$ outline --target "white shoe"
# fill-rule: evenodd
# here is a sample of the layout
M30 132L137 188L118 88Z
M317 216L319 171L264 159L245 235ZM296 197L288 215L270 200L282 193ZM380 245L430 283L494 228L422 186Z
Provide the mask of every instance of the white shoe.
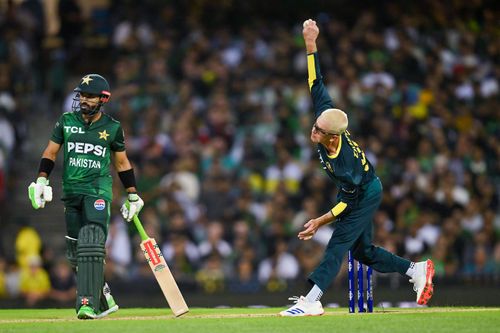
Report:
M299 316L318 316L323 314L324 310L320 301L310 302L306 300L304 296L299 297L295 296L288 299L294 301L295 304L288 309L280 312L279 315L282 316L298 317Z
M417 294L416 300L418 304L423 305L427 304L432 297L433 293L433 282L432 280L435 273L433 261L429 259L424 262L419 262L415 264L415 272L412 279L408 280L415 285L412 287Z
M114 312L118 311L119 307L114 300L109 287L107 283L105 283L103 287L103 293L106 299L108 305L108 309L96 315L96 319L99 319L109 315Z

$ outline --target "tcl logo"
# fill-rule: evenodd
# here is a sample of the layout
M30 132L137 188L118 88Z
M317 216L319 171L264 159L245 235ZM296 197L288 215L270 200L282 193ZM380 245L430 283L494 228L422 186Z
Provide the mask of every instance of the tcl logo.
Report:
M73 126L64 126L64 129L66 133L72 133L76 134L77 133L83 134L86 132L82 129L84 128Z

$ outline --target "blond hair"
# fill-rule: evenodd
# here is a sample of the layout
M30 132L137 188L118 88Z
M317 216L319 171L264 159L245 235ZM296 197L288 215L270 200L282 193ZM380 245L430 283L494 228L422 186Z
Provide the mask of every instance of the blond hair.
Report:
M327 109L318 117L321 118L324 125L324 129L330 133L339 135L343 133L347 130L348 124L348 118L345 112L339 109Z

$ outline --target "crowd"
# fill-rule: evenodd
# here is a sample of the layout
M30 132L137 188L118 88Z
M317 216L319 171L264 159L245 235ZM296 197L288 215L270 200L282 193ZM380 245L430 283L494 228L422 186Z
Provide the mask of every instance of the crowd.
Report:
M36 5L13 6L2 18L0 45L0 128L14 127L2 105L29 102L42 95L49 103L53 119L69 109L74 79L87 72L97 72L110 80L112 97L105 111L121 121L126 135L127 152L136 169L139 191L146 204L140 216L149 235L156 238L177 280L209 292L228 290L235 292L276 291L285 290L288 282L305 277L316 265L335 225L320 231L311 241L299 242L296 236L304 223L334 207L336 190L321 170L315 149L309 142L309 133L314 122L307 82L307 66L301 34L302 15L291 23L284 19L249 18L235 19L229 2L198 1L193 4L146 2L139 7L130 2L122 6L112 1L85 16L76 1L59 1L70 11L60 15L61 33L51 47L37 32ZM500 277L500 133L499 100L500 55L499 30L494 10L481 1L454 1L451 7L436 1L384 3L383 8L357 8L357 14L344 17L333 11L314 11L314 17L321 26L320 48L324 79L337 106L350 115L349 131L364 150L384 185L384 199L374 221L375 243L411 260L433 259L437 276L464 279ZM151 271L144 264L137 233L118 216L123 192L120 181L115 181L114 217L109 227L107 278L131 280L151 277ZM2 162L8 159L15 130L0 130L0 202L2 198Z

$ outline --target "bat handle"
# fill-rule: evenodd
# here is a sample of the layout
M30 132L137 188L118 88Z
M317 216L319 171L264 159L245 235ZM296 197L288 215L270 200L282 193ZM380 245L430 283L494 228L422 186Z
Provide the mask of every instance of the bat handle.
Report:
M133 218L134 223L138 231L142 241L147 240L149 237L143 227L137 215L134 215Z

